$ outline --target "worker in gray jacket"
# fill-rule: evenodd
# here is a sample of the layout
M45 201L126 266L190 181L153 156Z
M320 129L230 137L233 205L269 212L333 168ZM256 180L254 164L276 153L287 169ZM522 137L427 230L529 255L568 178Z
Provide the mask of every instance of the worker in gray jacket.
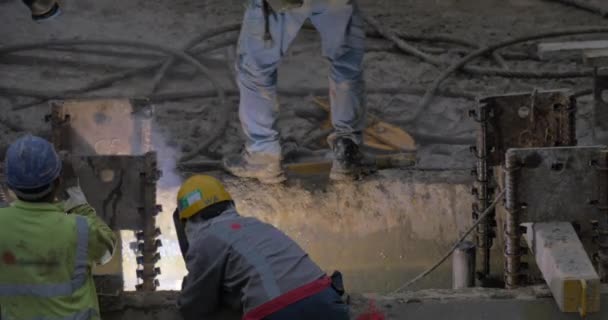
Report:
M193 176L182 185L177 196L178 207L174 215L180 246L185 257L188 274L184 281L178 303L179 309L185 319L206 319L226 306L242 312L244 320L278 320L321 319L344 320L349 319L348 306L342 302L343 287L339 273L335 273L330 279L292 239L274 227L255 218L239 216L231 197L219 181L211 176Z

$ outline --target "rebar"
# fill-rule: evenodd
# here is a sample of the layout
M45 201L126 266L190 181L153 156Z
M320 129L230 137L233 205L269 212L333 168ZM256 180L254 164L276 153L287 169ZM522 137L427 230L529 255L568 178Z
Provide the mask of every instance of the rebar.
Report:
M160 273L160 269L156 267L156 260L158 249L156 221L157 210L156 201L156 193L157 183L159 176L157 169L157 154L154 152L148 152L146 155L146 167L142 177L144 180L143 195L144 193L144 206L139 213L144 216L144 225L142 230L141 257L140 265L142 266L141 273L138 270L138 276L142 279L143 283L136 288L140 291L155 291L159 284L156 276Z
M608 190L608 152L601 152L600 154L601 163L590 163L591 169L596 171L599 183L598 194L598 198L596 208L600 216L600 220L593 224L593 229L596 234L595 241L597 245L597 250L595 262L597 263L597 268L601 281L605 283L608 282L608 200L606 197Z
M477 210L484 212L489 207L492 196L490 188L489 169L487 159L489 149L487 141L488 129L488 123L490 115L487 107L481 105L479 109L479 117L477 120L480 124L477 148L477 167L476 171L477 175ZM488 217L481 222L477 230L477 246L479 250L481 265L481 272L482 277L486 277L490 275L491 249L492 243L491 228L494 215L494 210L492 210ZM474 212L474 218L479 212Z
M519 158L511 152L507 152L506 159L506 175L505 184L506 196L505 207L507 212L505 226L505 246L504 250L505 260L505 284L507 289L514 289L520 287L521 273L521 258L522 254L521 243L521 239L522 233L520 228L521 212L522 207L518 200L518 196L517 192L516 183L517 176L520 174L521 166Z

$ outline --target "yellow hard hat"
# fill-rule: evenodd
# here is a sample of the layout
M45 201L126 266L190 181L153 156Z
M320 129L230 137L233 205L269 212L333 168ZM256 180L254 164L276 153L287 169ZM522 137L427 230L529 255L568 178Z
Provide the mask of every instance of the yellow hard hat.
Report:
M232 201L232 198L219 180L210 176L202 175L196 175L191 177L182 184L177 196L177 201L180 219L187 219L193 216L202 210L209 207L214 204L225 201Z

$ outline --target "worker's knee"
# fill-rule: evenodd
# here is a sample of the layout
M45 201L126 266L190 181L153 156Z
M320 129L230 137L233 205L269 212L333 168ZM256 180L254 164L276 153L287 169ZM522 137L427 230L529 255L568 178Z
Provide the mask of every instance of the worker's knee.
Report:
M239 57L237 64L238 81L240 85L251 90L264 90L274 88L277 82L277 69L276 64L264 65L260 65L256 63L246 62L246 57Z
M362 62L362 54L360 57L358 52L350 52L339 59L332 61L330 72L330 76L332 80L336 83L350 82L357 83L362 82L363 77Z

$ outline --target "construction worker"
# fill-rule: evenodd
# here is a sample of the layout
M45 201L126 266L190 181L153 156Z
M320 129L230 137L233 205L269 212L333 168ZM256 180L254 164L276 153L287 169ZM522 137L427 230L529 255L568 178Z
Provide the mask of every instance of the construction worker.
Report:
M244 320L296 320L349 319L348 307L340 300L343 293L340 273L335 273L330 279L293 240L277 229L254 218L240 216L236 210L232 198L219 181L211 176L192 176L181 187L177 197L178 207L173 215L182 251L185 258L188 275L184 278L183 289L178 301L179 309L186 320L207 319L224 307L229 307L242 312Z
M334 160L330 176L333 180L349 180L357 176L363 160L359 147L362 141L362 131L365 125L366 107L362 66L365 36L362 19L354 0L248 0L239 41L236 66L240 97L239 115L246 138L245 150L240 154L224 158L224 168L238 177L256 178L265 183L277 183L286 180L281 166L282 154L277 125L279 106L277 100L277 67L306 20L309 19L319 32L322 39L323 54L331 64L329 82L332 122L335 131L328 140L334 151Z
M90 267L97 263L102 264L110 260L116 244L115 235L88 204L69 162L64 165L51 144L44 139L28 135L17 140L7 150L5 162L6 183L18 199L8 207L0 208L0 320L55 319L100 319L100 312ZM64 171L64 184L68 198L63 204L55 201L60 189L60 175Z

